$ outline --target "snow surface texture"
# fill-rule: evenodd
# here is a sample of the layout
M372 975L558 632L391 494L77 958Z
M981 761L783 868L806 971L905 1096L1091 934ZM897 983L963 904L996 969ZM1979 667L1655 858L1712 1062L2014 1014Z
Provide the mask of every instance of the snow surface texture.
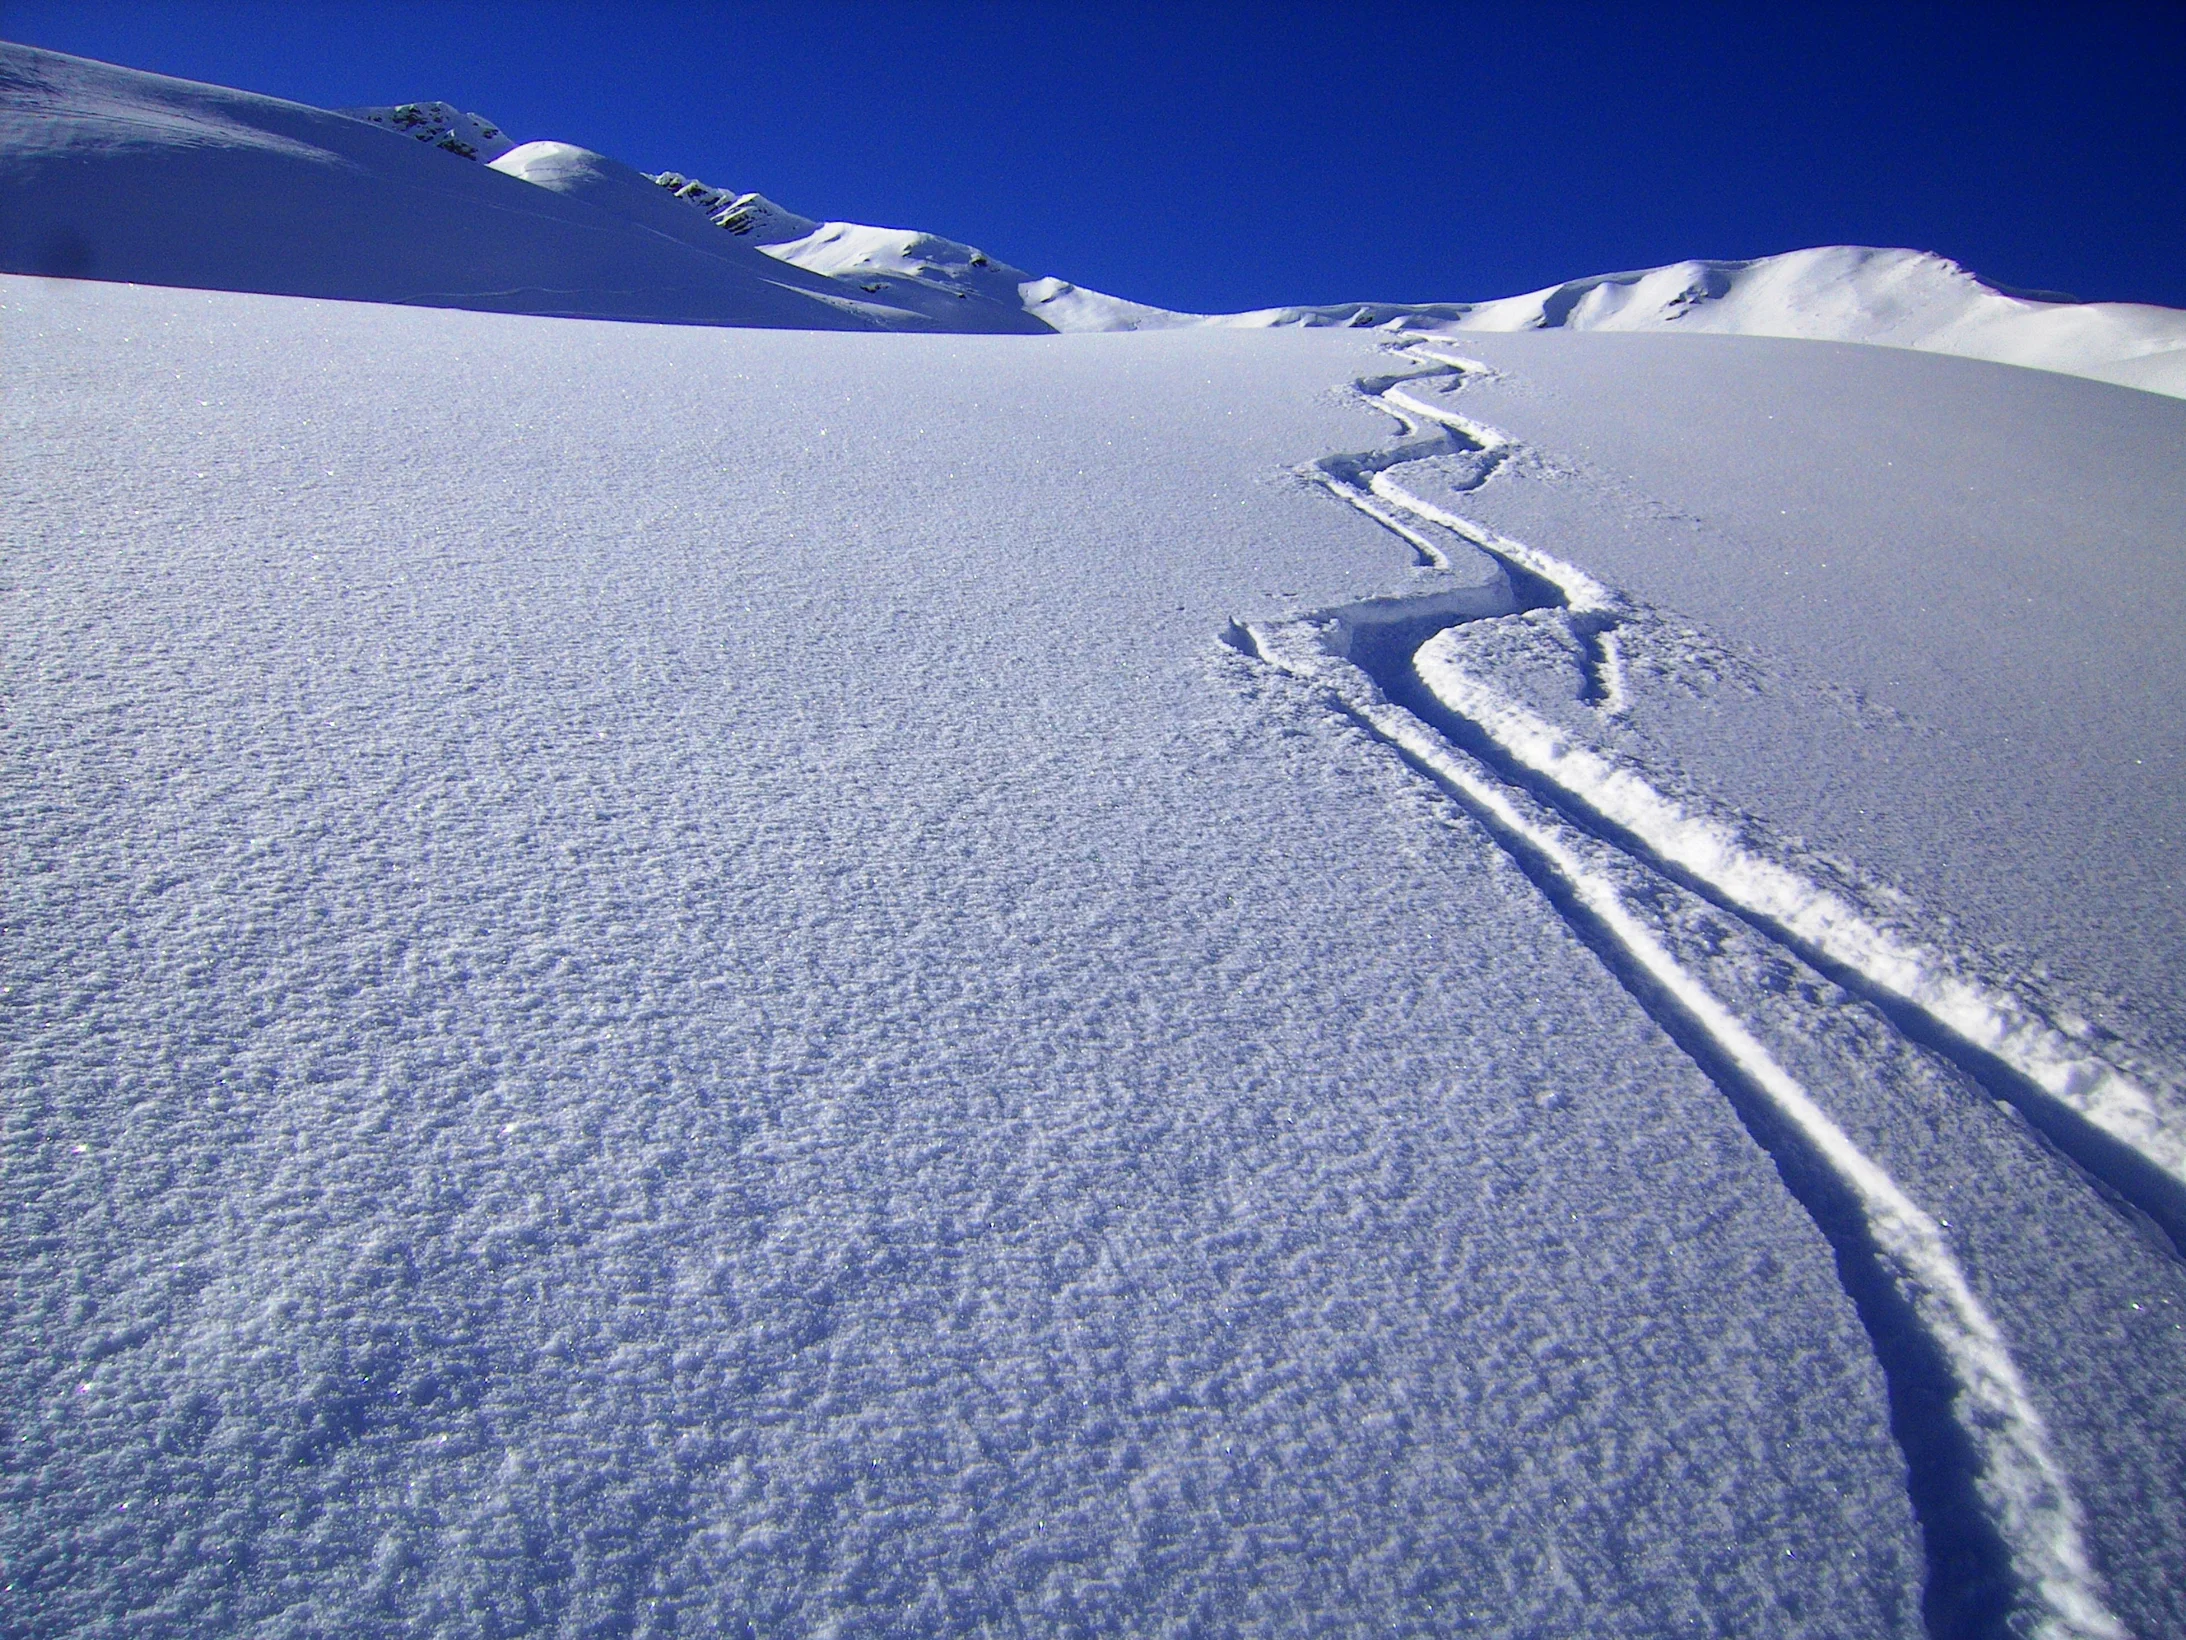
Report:
M1660 330L1877 343L2030 366L2186 397L2186 314L2153 306L2044 299L1994 288L1942 257L1911 251L1834 246L1748 261L1702 261L1590 278L1491 302L1287 307L1234 315L1179 314L1025 272L966 244L911 230L812 220L763 197L665 172L649 178L609 158L556 141L516 144L492 122L437 101L338 114L0 43L0 270L536 313L778 327L1024 332L1226 327L1380 327L1421 334L1559 329ZM483 169L535 184L559 200L551 207L476 174ZM359 123L414 140L415 153L359 137Z
M1447 394L1468 377L1493 378L1489 367L1417 345L1398 350L1411 370L1360 379L1356 391L1401 429L1382 449L1319 461L1312 476L1438 566L1471 545L1496 557L1514 590L1504 609L1453 615L1438 594L1376 603L1369 623L1350 605L1294 622L1237 629L1239 645L1293 675L1324 685L1347 712L1463 803L1524 863L1671 1030L1691 1041L1824 1227L1835 1225L1849 1288L1863 1293L1885 1370L1948 1381L1947 1405L1922 1414L1929 1437L1946 1417L1958 1426L1953 1451L1931 1450L1900 1424L1934 1555L1990 1560L1989 1580L1949 1601L1931 1584L1931 1618L1939 1628L2096 1635L2119 1634L2082 1540L2081 1511L2002 1333L1972 1288L1940 1220L1923 1211L1721 998L1755 990L1753 976L1724 968L1714 941L1699 962L1674 952L1709 905L1735 914L1791 960L1842 981L1917 1042L1936 1046L2000 1098L2019 1104L2100 1182L2133 1201L2186 1248L2186 1110L2174 1092L2153 1092L2082 1019L2051 1020L2038 1004L1898 926L1914 920L1903 894L1874 893L1870 905L1825 862L1803 875L1794 847L1772 851L1749 816L1671 797L1604 743L1639 709L1625 651L1693 649L1675 620L1635 605L1587 573L1421 493L1475 497L1512 464L1512 440L1457 411ZM1565 676L1561 722L1529 707L1509 687L1525 671ZM2141 791L2143 823L2176 823L2176 784ZM1746 1006L1782 1012L1768 994ZM1827 1034L1817 1017L1801 1035Z
M1886 350L1588 335L1480 337L1485 363L1349 330L1066 337L859 336L612 325L7 278L7 777L4 1625L9 1632L1815 1634L2186 1632L2186 1283L2152 1176L2071 1100L1905 995L1720 866L1777 868L2148 1098L2160 1133L2176 1106L2174 769L2139 786L2110 766L2117 735L2171 756L2139 702L2179 698L2179 406L2110 387ZM2047 798L2019 779L1989 830L1965 783L2097 758L2107 772Z

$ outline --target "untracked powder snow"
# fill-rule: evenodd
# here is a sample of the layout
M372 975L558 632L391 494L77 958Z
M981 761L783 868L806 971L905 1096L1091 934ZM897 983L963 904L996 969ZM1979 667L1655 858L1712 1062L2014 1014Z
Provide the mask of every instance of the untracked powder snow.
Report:
M2132 389L1908 352L1722 338L1190 328L1048 338L656 327L9 276L0 280L7 542L0 1623L9 1633L1807 1635L2186 1632L2186 1270L2181 1269L2176 724L2186 406ZM2058 476L2039 505L2007 484L2018 456Z

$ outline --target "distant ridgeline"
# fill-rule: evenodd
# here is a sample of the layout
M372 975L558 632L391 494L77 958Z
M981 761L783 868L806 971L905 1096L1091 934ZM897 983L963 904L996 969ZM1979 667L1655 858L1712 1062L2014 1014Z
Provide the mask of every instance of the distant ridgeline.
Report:
M2051 370L2186 397L2186 313L2141 304L2064 302L1995 286L1941 256L1905 249L1838 246L1598 275L1499 300L1292 306L1217 316L1169 311L1034 274L938 234L808 218L754 192L715 187L673 170L648 175L570 143L516 142L494 121L441 100L332 111L0 42L0 272L561 316L775 328L1027 333L1223 327L1350 327L1406 335L1554 329L1763 336L1887 345Z
M382 127L463 158L490 164L520 145L482 115L462 111L449 102L434 100L381 107L362 107L339 110L342 114ZM672 170L645 174L649 180L699 209L717 226L740 236L760 231L759 244L800 237L820 224L787 210L758 193L716 188Z
M2186 397L2186 314L2129 304L2081 304L2063 293L2014 289L1986 281L1939 255L1899 249L1825 247L1742 261L1697 261L1575 280L1524 295L1483 302L1337 304L1278 308L1231 315L1191 315L1137 304L994 262L985 252L930 234L808 219L759 193L717 188L671 169L647 177L710 222L773 257L956 328L973 315L935 304L931 298L1023 309L1045 328L1068 331L1172 328L1181 325L1377 328L1412 334L1533 329L1669 330L1876 343L2050 369ZM456 154L490 163L515 148L493 124L441 101L351 112Z

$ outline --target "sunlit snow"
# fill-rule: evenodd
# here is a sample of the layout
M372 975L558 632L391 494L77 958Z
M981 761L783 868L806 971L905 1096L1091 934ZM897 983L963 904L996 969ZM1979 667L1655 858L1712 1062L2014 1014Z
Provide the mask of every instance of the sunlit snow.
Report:
M839 224L420 103L349 118L7 47L1 185L55 264L0 278L6 601L1 1627L9 1633L2156 1635L2186 1631L2186 1000L2186 730L2186 403L2081 376L2128 354L2114 327L2065 374L1933 355L2020 335L1935 259L1850 251L1636 277L1476 309L1291 312L1208 325L1099 297L935 237ZM300 238L228 251L186 214L130 215L162 190L231 201L242 177ZM1684 333L1797 313L1896 347ZM120 190L78 211L69 176Z

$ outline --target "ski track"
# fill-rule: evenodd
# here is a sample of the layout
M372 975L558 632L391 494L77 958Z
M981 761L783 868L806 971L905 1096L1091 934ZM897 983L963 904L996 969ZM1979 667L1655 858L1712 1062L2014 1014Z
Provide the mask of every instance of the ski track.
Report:
M1469 667L1452 631L1467 622L1549 611L1586 657L1582 699L1607 719L1628 709L1619 628L1649 614L1576 567L1454 512L1406 484L1402 468L1432 458L1463 465L1458 493L1479 489L1518 452L1512 439L1422 394L1419 384L1492 374L1486 366L1415 343L1392 349L1416 369L1359 379L1355 393L1397 423L1398 435L1375 451L1323 457L1305 475L1406 542L1424 569L1453 567L1442 533L1481 549L1501 567L1504 582L1466 598L1442 590L1371 599L1285 622L1231 626L1227 642L1311 686L1464 807L1519 864L1632 994L1720 1087L1831 1244L1897 1404L1918 1399L1917 1379L1940 1376L1951 1429L1946 1439L1893 1416L1930 1557L1929 1626L1940 1633L2122 1637L2083 1542L2081 1511L2002 1333L1973 1289L1943 1227L1861 1148L1720 997L1675 957L1621 881L1666 884L1714 905L1870 1004L1903 1036L1959 1066L1992 1095L2012 1102L2075 1163L2151 1217L2186 1251L2186 1134L2167 1124L2151 1092L2008 990L1967 976L1970 965L1885 924L1850 897L1749 846L1733 823L1684 808L1631 767L1542 718Z

